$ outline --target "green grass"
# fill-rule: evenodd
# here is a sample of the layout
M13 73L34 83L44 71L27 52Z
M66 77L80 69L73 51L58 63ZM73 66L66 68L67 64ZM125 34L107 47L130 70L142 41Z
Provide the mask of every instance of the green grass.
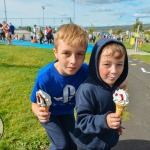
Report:
M124 46L125 44L126 49L132 49L132 47L129 42L123 41Z
M32 89L37 72L40 68L48 63L53 60L54 60L54 56L51 50L25 47L12 46L4 45L0 45L0 79L1 77L0 84L0 94L1 104L0 115L3 120L4 124L4 135L0 142L0 149L7 150L25 150L30 149L28 150L40 149L45 146L49 144L47 137L44 130L39 123L36 118L33 114L31 110L30 94Z
M146 55L132 54L131 56L134 58L142 61L150 64L150 55ZM148 43L143 43L143 44L139 49L139 50L144 51L148 53L150 53L150 44ZM132 49L131 44L130 46L129 42L124 42L124 44L128 50Z
M52 50L46 49L35 48L27 47L22 47L11 45L6 45L0 44L0 97L1 101L0 116L3 120L4 124L4 135L0 141L0 149L5 150L44 150L50 144L44 129L41 126L39 122L31 110L30 96L33 86L36 75L39 69L45 65L55 60L54 54L53 54ZM87 53L85 60L88 64L90 56L90 53ZM129 114L126 110L124 118L128 119ZM143 58L144 60L147 56L141 56ZM144 61L149 61L147 59Z
M143 55L145 56L141 55L137 55L133 54L131 56L136 59L139 60L140 60L149 64L150 64L150 55Z
M141 47L138 47L138 49L146 52L150 53L150 43L143 43ZM125 45L126 49L132 49L132 47L129 42L124 41L123 44Z
M139 49L146 52L150 53L150 44L148 43L143 43L141 47Z

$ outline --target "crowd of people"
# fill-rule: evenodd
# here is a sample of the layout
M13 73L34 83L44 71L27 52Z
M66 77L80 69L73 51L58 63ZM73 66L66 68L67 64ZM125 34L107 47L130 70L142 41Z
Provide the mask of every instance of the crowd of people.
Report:
M53 31L51 27L50 26L46 26L44 30L43 27L36 28L38 27L35 25L34 24L33 30L31 32L31 37L30 35L31 41L31 42L36 43L40 43L40 44L44 43L48 44L52 44L54 41ZM25 36L24 34L18 38L18 34L15 34L15 28L13 24L12 23L8 24L6 21L2 21L4 22L0 23L0 40L5 41L5 39L8 43L8 45L12 44L12 39L23 40L25 40Z
M42 27L37 28L37 27L38 26L34 25L32 34L31 35L31 42L36 42L34 43L39 42L40 44L44 43L48 44L52 44L54 41L53 31L51 27L50 26L46 26L44 30L43 29Z
M30 39L32 43L37 43L44 44L42 43L50 44L54 43L54 37L53 28L52 30L51 26L41 27L37 27L37 26L35 23L31 32ZM7 45L12 44L12 39L26 40L24 39L26 39L24 34L18 38L18 34L15 34L15 28L13 24L11 23L9 24L5 22L7 21L2 21L4 22L0 23L0 40L5 41L5 39L8 43L9 44ZM88 39L89 43L94 44L100 38L111 38L116 39L122 42L123 42L123 35L119 36L112 34L100 34L96 35L95 33L89 33L88 35ZM130 39L130 43L132 47L133 49L135 45L135 38L132 36ZM144 40L141 38L137 38L138 42L138 47L141 47L143 43Z

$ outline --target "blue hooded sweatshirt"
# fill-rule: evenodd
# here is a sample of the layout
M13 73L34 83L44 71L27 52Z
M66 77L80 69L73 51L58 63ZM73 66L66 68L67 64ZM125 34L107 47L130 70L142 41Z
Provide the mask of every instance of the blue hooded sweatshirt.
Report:
M89 64L89 68L90 74L89 78L82 84L81 84L76 93L76 107L77 115L74 135L75 135L76 144L79 145L77 146L86 150L109 150L117 144L119 137L118 130L112 129L109 128L107 124L106 118L107 114L111 112L115 112L115 104L113 101L113 93L126 78L128 73L128 59L126 49L124 45L120 42L117 40L109 38L103 38L98 41L93 48ZM125 50L125 58L124 69L122 73L118 79L113 86L114 87L111 87L106 83L103 81L99 75L98 63L99 55L101 54L102 50L105 46L109 44L110 43L117 43L123 46Z

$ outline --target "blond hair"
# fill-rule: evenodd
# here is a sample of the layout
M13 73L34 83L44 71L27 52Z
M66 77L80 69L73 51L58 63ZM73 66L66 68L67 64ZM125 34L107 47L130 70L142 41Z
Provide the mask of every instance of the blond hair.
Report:
M86 31L78 25L74 24L65 24L61 26L60 27L57 31L54 39L54 43L56 50L58 46L59 41L58 43L59 40L63 40L63 43L64 41L67 45L72 46L80 46L86 49L88 44L88 36Z
M2 25L5 25L7 23L4 21L2 21Z
M107 50L107 56L113 56L117 59L118 59L122 58L125 54L125 48L121 45L117 43L111 43L107 45L103 48L103 52L105 50Z

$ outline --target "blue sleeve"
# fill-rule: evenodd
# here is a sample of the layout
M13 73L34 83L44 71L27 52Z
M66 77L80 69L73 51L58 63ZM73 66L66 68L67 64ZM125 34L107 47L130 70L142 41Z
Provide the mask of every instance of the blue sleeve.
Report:
M101 114L95 113L97 102L93 100L96 99L92 96L91 96L92 94L85 90L87 88L82 86L77 90L76 97L76 105L77 117L76 124L77 128L79 128L83 133L87 134L98 133L103 132L104 129L109 129L108 125L107 124L106 118L107 114Z
M43 76L45 75L42 74L41 76L41 72L39 72L36 78L32 92L30 98L31 102L32 102L36 103L37 101L36 96L36 92L40 89L44 90L42 89L44 89L44 84L43 86L44 81L44 77Z
M32 103L33 102L36 103L37 102L36 97L36 92L40 89L39 84L37 78L36 80L33 88L30 99Z
M32 92L30 98L31 102L37 103L35 102L37 102L36 97L36 93L39 89L44 90L44 85L47 75L47 71L50 66L50 64L47 65L39 70L39 71L36 78Z

